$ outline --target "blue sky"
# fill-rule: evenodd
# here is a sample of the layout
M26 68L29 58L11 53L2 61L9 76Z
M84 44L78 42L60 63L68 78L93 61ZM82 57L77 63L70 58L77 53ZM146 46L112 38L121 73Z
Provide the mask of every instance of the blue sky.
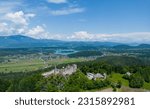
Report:
M142 43L143 41L150 44L150 0L0 0L0 35L9 35L18 34L27 35L36 38L56 39L65 40L79 40L90 41L88 40L95 41L103 41L124 42L129 43L133 42Z

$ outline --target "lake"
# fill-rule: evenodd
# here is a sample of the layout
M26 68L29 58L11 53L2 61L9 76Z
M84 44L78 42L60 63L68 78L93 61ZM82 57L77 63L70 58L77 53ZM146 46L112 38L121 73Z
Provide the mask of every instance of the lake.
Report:
M59 49L55 51L55 54L62 55L67 55L72 54L78 52L78 51L71 49Z

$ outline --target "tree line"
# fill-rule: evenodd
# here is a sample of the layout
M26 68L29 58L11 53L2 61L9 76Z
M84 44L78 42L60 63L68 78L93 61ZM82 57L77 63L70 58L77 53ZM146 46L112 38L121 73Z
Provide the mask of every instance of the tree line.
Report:
M116 85L117 87L121 87L121 81L117 81L119 82L114 86L110 80L108 78L104 80L100 79L93 80L89 80L86 75L88 72L93 73L105 73L109 76L113 73L119 73L123 75L122 79L123 78L129 80L129 87L135 88L139 88L143 87L144 82L150 83L150 66L139 65L137 64L132 64L132 60L126 60L131 64L127 64L123 63L124 59L121 63L124 65L118 65L102 61L98 59L99 60L84 62L76 63L78 66L78 71L72 75L71 76L53 75L52 75L47 78L43 77L41 74L44 72L50 71L52 68L43 69L31 72L26 73L22 72L18 73L0 73L0 91L3 92L7 91L14 92L38 92L42 91L47 92L60 92L83 91L91 90L96 89L100 89L105 87L112 86L115 90ZM60 68L65 65L59 65L58 68ZM127 72L130 72L131 75L128 75ZM134 63L136 62L134 59Z

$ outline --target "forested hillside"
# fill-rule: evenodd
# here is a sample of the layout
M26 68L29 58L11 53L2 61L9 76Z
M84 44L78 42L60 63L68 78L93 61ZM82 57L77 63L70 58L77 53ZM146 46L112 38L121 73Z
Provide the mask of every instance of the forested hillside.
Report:
M55 74L50 76L46 78L41 75L42 73L50 70L54 68L49 68L32 72L24 73L22 72L18 73L0 74L0 91L24 91L22 92L27 91L31 92L38 91L46 91L55 92L61 91L65 92L76 91L85 91L96 90L100 90L107 87L112 87L115 92L117 88L118 89L122 87L120 86L127 86L133 88L141 88L145 89L150 90L149 83L150 85L150 66L140 65L142 64L139 63L143 61L136 58L127 57L121 56L123 57L118 57L119 59L115 57L106 57L102 59L98 59L93 61L74 63L78 65L78 71L70 76L55 75ZM87 75L88 72L93 73L102 73L100 74L106 73L108 78L104 79L100 79L92 80L88 79L86 75ZM59 65L58 67L60 68L67 65L63 64L65 65ZM117 59L116 60L113 64L113 58Z

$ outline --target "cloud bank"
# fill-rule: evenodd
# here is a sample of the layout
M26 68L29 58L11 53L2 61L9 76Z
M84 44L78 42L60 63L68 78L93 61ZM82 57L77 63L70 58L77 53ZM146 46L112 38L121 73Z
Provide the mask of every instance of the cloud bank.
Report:
M81 41L79 40L86 41L95 41L110 42L114 42L129 43L150 43L150 32L140 32L124 33L108 34L95 34L89 33L85 31L78 31L80 32L76 32L70 37L67 38L70 40L74 40Z
M4 15L0 20L0 35L3 36L18 34L24 35L39 39L54 39L70 41L96 41L107 42L111 42L130 43L149 43L150 45L150 32L140 32L122 33L117 33L111 34L103 33L105 34L99 33L92 33L85 31L78 31L68 35L69 34L53 34L46 30L46 26L42 25L36 25L32 27L30 25L31 20L37 15L33 13L26 13L22 11L17 11L15 12L11 12L4 14ZM60 15L65 14L76 12L80 12L80 9L72 9L72 11L61 11L55 12L56 15Z

